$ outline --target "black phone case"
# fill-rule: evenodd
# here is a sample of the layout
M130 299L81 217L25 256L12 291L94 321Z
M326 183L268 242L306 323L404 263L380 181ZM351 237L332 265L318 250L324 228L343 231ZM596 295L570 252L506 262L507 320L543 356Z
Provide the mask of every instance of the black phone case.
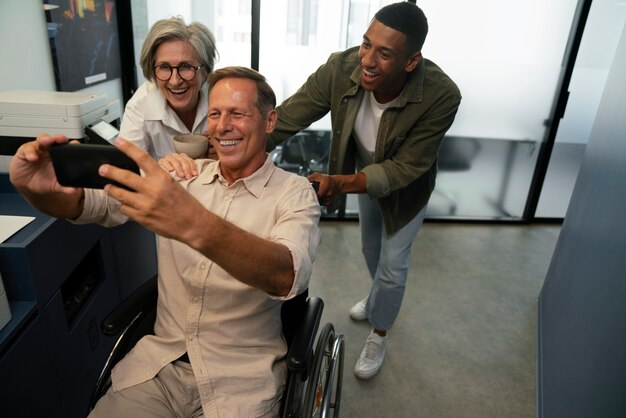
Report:
M135 162L115 147L108 145L84 144L59 144L50 148L50 152L54 169L58 181L61 185L71 187L98 188L102 189L105 185L110 183L122 187L126 187L118 183L102 177L98 173L98 168L103 164L108 164L140 174L139 168Z

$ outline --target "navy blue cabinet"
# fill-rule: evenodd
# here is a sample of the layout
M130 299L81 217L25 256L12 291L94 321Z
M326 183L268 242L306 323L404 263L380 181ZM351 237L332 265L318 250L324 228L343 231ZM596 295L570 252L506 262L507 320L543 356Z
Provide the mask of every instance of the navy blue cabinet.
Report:
M0 181L0 215L35 216L34 221L0 245L0 271L10 304L12 319L0 332L0 417L86 417L90 394L114 341L102 335L99 330L101 320L118 302L146 280L156 274L156 254L154 234L133 222L109 229L93 225L74 225L64 220L52 218L35 211L17 194Z

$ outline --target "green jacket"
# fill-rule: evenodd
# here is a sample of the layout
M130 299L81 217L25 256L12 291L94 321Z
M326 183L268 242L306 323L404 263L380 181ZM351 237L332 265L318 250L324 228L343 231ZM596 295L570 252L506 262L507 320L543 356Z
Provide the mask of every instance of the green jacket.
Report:
M444 135L453 122L462 97L457 86L436 64L423 58L410 76L407 84L395 106L384 111L381 119L373 163L361 170L366 176L367 192L370 197L378 199L387 233L394 233L408 223L427 203L434 188L437 168L437 154ZM269 140L270 149L331 112L332 138L329 166L329 174L354 174L356 149L353 128L364 92L360 85L359 47L354 47L345 51L332 54L327 62L311 75L300 89L277 108L279 116L276 127ZM328 208L331 212L337 209L340 199L336 199Z

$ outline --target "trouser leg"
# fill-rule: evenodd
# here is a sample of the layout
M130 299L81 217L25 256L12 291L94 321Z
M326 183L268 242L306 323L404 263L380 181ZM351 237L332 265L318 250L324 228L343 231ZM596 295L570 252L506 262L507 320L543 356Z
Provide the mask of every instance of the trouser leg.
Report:
M94 409L90 414L88 418L149 418L198 417L202 416L202 409L197 387L191 367L188 363L176 362L164 367L157 376L147 381L116 392L111 389L99 400Z
M376 200L371 198L366 194L358 194L359 216L359 224L361 235L361 250L365 260L371 279L374 280L378 266L380 256L383 227L382 217Z
M361 227L362 248L368 269L373 277L373 281L366 307L369 321L373 328L384 331L388 330L392 327L399 312L405 290L412 244L423 222L426 208L422 209L408 224L394 234L389 235L385 232L381 215L377 202L366 195L359 195L359 212Z

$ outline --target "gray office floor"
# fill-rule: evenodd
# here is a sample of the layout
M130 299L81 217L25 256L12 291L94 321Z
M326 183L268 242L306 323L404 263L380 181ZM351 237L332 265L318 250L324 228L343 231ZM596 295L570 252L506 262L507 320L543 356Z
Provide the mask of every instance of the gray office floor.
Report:
M348 315L349 308L368 293L370 282L360 251L360 236L357 222L321 221L323 239L316 261L310 289L312 295L319 296L325 301L323 322L333 322L338 333L344 334L346 345L341 412L342 417L510 418L535 416L536 382L536 303L560 230L559 225L536 225L425 223L414 244L407 289L400 315L389 335L386 358L380 373L373 380L363 381L354 377L353 368L370 329L367 322L353 322Z

